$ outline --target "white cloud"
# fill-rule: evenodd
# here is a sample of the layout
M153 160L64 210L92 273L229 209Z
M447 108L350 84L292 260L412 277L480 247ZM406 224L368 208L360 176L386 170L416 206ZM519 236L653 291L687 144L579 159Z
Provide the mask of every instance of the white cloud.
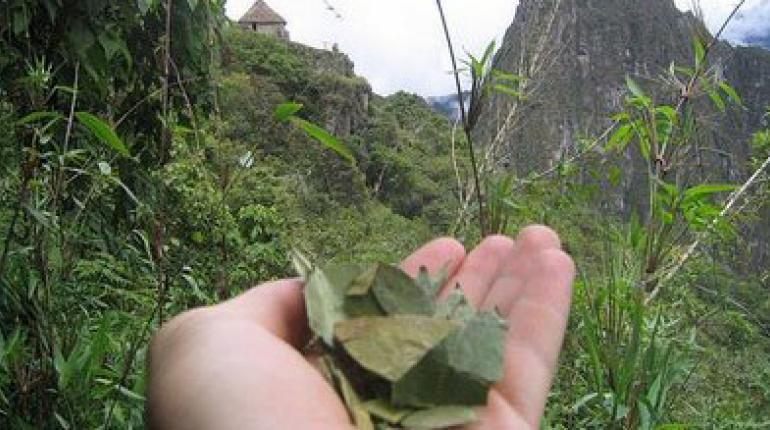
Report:
M268 0L269 4L289 22L289 30L293 40L315 47L322 47L337 43L342 51L348 54L356 65L356 72L368 79L377 93L387 95L399 90L405 90L427 96L449 94L454 91L453 79L448 72L451 68L435 3L430 0L329 0L341 17L337 18L335 12L327 10L325 0ZM518 0L444 0L443 2L457 50L480 53L492 39L500 41L514 16ZM770 20L770 0L747 0L743 18L733 23L725 34L728 39L738 41L754 28L767 27ZM706 22L713 32L729 14L736 3L732 0L701 0ZM254 0L228 0L227 5L228 16L237 20L251 5ZM680 8L687 9L693 0L675 0Z
M747 36L770 32L770 0L747 0L734 20L730 22L723 33L723 37L731 42L740 43L744 41ZM700 0L704 15L704 19L712 32L716 32L730 15L739 2L734 0ZM677 6L685 10L691 9L692 0L676 0Z

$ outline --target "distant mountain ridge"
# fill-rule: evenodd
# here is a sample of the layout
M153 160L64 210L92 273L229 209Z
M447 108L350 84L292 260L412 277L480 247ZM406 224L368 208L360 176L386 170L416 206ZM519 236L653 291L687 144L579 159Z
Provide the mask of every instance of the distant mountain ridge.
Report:
M707 29L692 13L679 11L672 0L523 0L494 60L496 68L529 77L528 99L514 102L509 96L493 94L485 105L476 131L476 141L483 145L498 145L493 158L500 169L510 166L520 176L549 169L561 160L579 152L582 138L597 135L611 124L611 116L622 109L627 92L626 77L630 75L659 100L667 93L671 103L676 103L676 92L657 84L657 78L665 74L672 63L684 66L693 65L692 38L696 35L709 37ZM702 167L698 174L712 181L738 182L747 178L747 161L750 154L749 137L763 126L765 109L770 103L770 52L756 47L734 47L720 41L712 52L711 62L743 97L746 109L732 109L725 116L714 112L714 124L707 143L714 150L704 155ZM623 167L624 174L620 194L606 194L604 204L620 212L643 211L647 200L643 193L646 169L637 154L627 153ZM763 251L756 253L757 260L770 255L768 247L763 245ZM766 218L758 230L770 231L770 217ZM766 45L766 39L760 37L755 43Z
M425 98L426 101L432 109L448 118L452 121L457 121L460 117L460 106L459 99L456 94L448 94L450 95L438 96L430 96ZM466 91L464 94L464 100L467 104L471 93Z
M770 50L770 31L766 34L762 35L752 35L745 38L744 40L747 44L764 48L765 49Z

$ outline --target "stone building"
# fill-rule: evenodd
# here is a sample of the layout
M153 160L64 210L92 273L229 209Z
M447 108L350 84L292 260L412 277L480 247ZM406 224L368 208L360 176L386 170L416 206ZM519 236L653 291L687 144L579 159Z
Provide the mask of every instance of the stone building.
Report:
M265 34L271 35L282 39L289 40L289 34L286 28L287 21L283 18L271 8L267 4L264 0L257 0L254 4L244 15L239 21L239 25L243 28Z

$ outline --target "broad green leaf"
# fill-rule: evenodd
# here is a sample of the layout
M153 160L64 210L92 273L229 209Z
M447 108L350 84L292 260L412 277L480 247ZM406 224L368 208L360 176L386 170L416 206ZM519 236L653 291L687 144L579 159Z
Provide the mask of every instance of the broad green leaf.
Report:
M39 112L34 112L20 119L15 123L18 125L24 125L44 120L58 121L64 118L61 114L57 112L52 112L43 111Z
M726 104L723 99L719 94L718 92L714 91L709 91L708 94L709 98L710 98L717 109L721 112L725 112L726 108Z
M351 357L366 369L391 381L397 381L412 368L432 349L457 328L456 324L445 319L422 316L389 316L387 317L367 317L337 322L334 329L334 335Z
M642 157L646 160L650 161L651 149L649 140L645 138L641 138L640 140L639 138L639 147Z
M283 122L287 121L303 108L303 104L292 102L283 103L277 107L274 114L276 119Z
M735 185L725 184L703 184L688 189L684 193L683 205L686 205L692 202L697 201L717 193L730 192L734 191L737 187Z
M633 126L630 124L625 124L620 127L613 134L610 138L607 144L607 149L610 151L617 151L619 152L624 151L633 137Z
M349 148L326 130L310 122L300 118L293 117L292 119L303 131L329 149L335 152L343 158L353 165L355 165L355 158Z
M693 45L695 57L695 62L696 68L699 68L704 62L706 58L706 50L703 41L698 37L693 38Z
M99 140L120 154L126 156L130 156L130 153L124 143L117 135L111 126L99 118L87 112L76 112L75 115L80 123L94 135Z
M435 298L421 288L407 275L397 267L386 265L380 265L374 280L373 293L382 308L390 315L400 314L405 315L422 315L431 316L435 311Z
M665 105L656 107L656 112L661 115L662 115L671 122L673 123L677 122L678 115L675 109L671 106Z
M510 87L503 84L497 84L493 86L494 90L500 93L502 93L515 98L522 98L522 93Z
M514 74L506 72L496 69L495 68L492 72L495 79L499 81L502 81L514 83L518 83L527 80L524 76Z
M405 428L422 429L442 429L469 424L476 421L478 418L473 408L469 406L442 406L438 407L416 412L406 417L401 423Z
M734 88L725 82L720 82L719 85L720 89L735 103L742 106L743 105L743 101Z
M391 424L399 424L406 416L415 412L415 409L405 408L399 408L394 406L384 399L375 399L363 403L363 407L372 415L386 421Z
M187 1L190 11L195 11L197 8L198 4L198 0L187 0Z
M619 122L629 121L630 119L630 115L626 112L620 112L620 113L614 115L610 118L614 121Z

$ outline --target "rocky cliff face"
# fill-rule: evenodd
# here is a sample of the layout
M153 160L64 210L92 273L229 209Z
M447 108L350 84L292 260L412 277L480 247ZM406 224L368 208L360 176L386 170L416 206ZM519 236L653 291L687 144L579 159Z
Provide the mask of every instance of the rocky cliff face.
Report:
M706 29L692 14L679 12L672 0L522 0L495 60L495 68L527 76L527 100L515 101L504 95L492 96L486 106L476 131L480 144L498 146L494 158L499 167L513 169L521 176L546 169L578 151L582 138L595 136L609 125L611 115L622 109L626 93L625 76L630 75L655 95L658 103L675 103L677 95L658 80L672 64L687 66L693 65L692 40L695 35L710 38ZM719 42L711 58L714 73L722 73L744 98L746 110L734 109L724 116L711 112L705 137L712 150L706 153L697 173L710 180L738 181L746 176L746 162L749 154L748 137L762 126L764 109L770 102L770 53L760 48L735 47ZM610 206L628 214L632 208L644 210L643 188L645 169L639 156L629 151L622 160L624 175L621 193L615 195L609 194Z
M348 137L365 123L373 93L371 87L365 79L354 75L354 64L347 55L335 49L331 50L325 50L317 49L293 42L290 46L304 59L316 75L320 76L317 98L320 104L325 106L323 122L326 128L341 137Z

